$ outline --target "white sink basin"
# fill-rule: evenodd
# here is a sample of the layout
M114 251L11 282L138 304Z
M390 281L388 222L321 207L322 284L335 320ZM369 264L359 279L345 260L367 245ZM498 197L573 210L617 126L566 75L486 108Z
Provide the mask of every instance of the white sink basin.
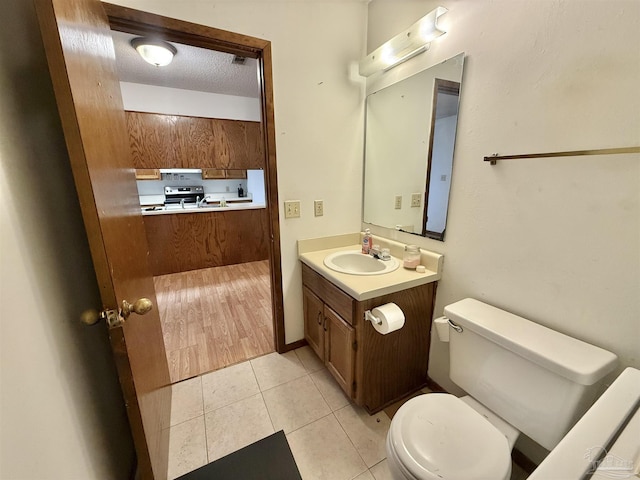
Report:
M324 260L324 265L333 270L342 273L358 275L376 275L388 273L396 270L399 266L398 260L392 257L388 260L383 261L362 253L356 249L349 251L340 251L327 255Z

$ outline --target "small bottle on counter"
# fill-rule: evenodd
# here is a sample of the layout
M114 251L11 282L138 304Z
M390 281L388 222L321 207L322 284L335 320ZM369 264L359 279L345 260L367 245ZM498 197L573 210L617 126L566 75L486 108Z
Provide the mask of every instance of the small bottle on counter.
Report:
M241 184L240 184L238 188L238 197L240 198L244 197L244 190Z
M370 231L370 229L365 229L362 242L362 253L365 254L369 254L371 247L372 241L372 237Z

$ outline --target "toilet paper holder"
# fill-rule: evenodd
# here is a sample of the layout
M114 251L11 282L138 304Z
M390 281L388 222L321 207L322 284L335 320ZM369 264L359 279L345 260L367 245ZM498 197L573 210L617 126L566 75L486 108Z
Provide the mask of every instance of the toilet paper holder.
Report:
M379 325L382 324L382 320L375 316L371 311L372 310L365 310L364 315L365 321L370 321L375 324Z

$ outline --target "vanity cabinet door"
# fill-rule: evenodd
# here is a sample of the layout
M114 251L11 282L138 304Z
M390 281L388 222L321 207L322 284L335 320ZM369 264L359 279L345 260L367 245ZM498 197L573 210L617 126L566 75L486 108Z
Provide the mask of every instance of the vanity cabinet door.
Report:
M324 306L325 352L325 364L341 387L349 397L352 397L353 391L353 381L355 358L355 336L354 329L334 311L326 305Z
M312 349L313 349L320 359L324 361L325 340L324 323L324 305L322 301L307 288L303 286L304 331L306 340Z

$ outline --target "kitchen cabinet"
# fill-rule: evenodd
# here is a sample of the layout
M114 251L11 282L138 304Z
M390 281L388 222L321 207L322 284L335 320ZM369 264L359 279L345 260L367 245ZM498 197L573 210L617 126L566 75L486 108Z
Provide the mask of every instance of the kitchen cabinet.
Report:
M159 169L135 169L135 176L136 180L161 180L161 174Z
M243 169L235 169L229 170L209 168L202 168L202 179L247 179L247 171Z
M260 122L208 118L127 111L126 116L134 167L142 169L153 168L203 168L233 170L259 169L264 168L264 154L262 130ZM244 177L226 177L230 178L246 178Z
M374 413L426 386L430 341L430 335L436 287L436 281L371 299L358 301L303 263L302 269L305 339L344 391L352 400L370 413ZM403 328L386 335L379 334L369 322L364 320L365 311L387 303L395 303L403 310L406 319Z

